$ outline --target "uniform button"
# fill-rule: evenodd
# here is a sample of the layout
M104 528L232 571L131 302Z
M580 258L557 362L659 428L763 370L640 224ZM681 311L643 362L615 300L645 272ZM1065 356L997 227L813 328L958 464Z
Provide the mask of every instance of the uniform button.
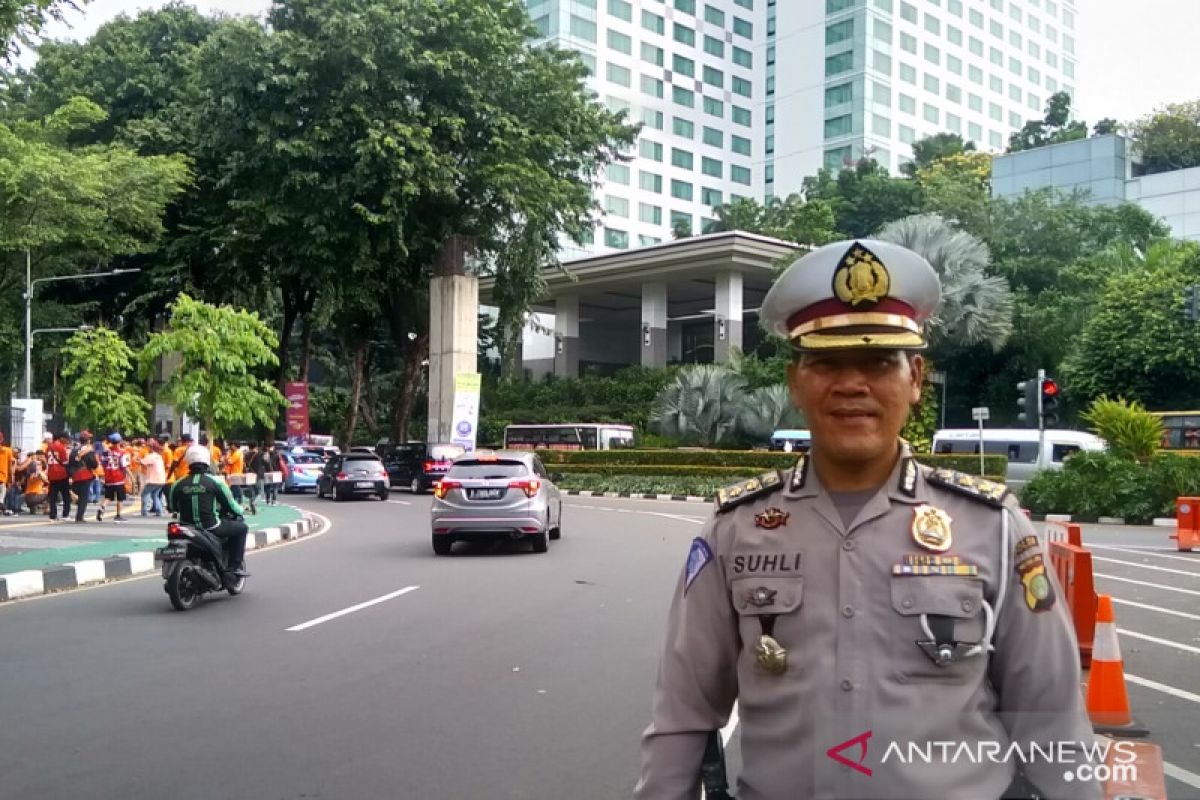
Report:
M913 607L914 602L913 598L910 596L904 598L901 603L902 607L908 609Z
M851 551L855 549L855 544L854 540L845 540L842 546L843 550L847 551Z
M970 599L962 602L962 610L969 613L974 610L974 606Z
M847 605L842 608L842 613L845 618L852 618L855 613L854 607Z
M845 691L850 691L853 689L853 685L852 680L846 679L841 682L841 688Z

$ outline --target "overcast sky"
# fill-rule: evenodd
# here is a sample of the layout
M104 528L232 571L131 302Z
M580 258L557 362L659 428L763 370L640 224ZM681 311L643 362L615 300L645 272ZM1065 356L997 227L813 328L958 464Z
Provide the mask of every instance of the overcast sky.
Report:
M1080 59L1075 106L1080 117L1090 123L1107 116L1123 122L1142 116L1165 103L1200 99L1200 50L1194 40L1200 25L1200 0L1078 0L1078 55ZM141 9L162 6L165 0L92 0L82 15L72 15L72 30L55 27L53 37L87 38L101 24L123 12L132 14ZM193 4L205 12L260 13L269 6L269 0L190 0ZM815 0L783 0L787 2L811 2Z

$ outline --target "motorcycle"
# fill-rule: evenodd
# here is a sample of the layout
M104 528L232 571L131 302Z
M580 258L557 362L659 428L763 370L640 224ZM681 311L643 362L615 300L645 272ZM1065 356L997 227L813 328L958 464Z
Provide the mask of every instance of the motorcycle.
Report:
M244 591L246 577L232 575L228 569L228 556L221 540L202 528L183 525L174 521L167 525L167 546L155 550L155 559L162 562L162 575L165 582L164 588L174 608L180 612L191 609L203 594L225 590L233 597Z

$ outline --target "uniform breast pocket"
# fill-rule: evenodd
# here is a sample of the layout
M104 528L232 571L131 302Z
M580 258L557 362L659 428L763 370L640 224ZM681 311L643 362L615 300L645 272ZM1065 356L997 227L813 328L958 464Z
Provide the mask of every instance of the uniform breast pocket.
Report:
M893 631L893 656L897 678L902 682L931 681L961 682L984 667L985 659L980 645L986 626L983 604L983 585L978 579L958 576L899 576L891 578L891 605L899 620Z
M748 577L734 579L731 584L732 602L739 616L739 629L744 648L753 654L759 668L774 674L781 674L788 669L787 650L801 647L799 616L803 598L803 579L799 577Z

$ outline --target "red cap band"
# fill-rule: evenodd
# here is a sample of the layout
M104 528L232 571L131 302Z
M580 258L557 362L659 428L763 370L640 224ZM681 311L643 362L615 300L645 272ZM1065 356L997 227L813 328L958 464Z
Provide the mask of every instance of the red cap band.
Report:
M916 320L916 313L912 306L894 298L888 297L870 308L856 308L835 298L830 298L811 305L791 315L787 321L787 327L790 331L807 322L824 317L862 312L897 314Z

